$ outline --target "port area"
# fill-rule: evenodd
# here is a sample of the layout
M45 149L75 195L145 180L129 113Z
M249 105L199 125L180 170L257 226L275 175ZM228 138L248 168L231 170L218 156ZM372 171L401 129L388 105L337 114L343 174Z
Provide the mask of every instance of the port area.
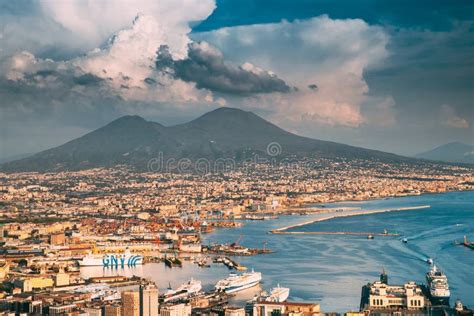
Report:
M144 263L164 263L167 267L172 268L182 268L184 261L189 261L194 263L201 267L207 268L211 267L210 262L225 265L231 270L244 271L248 268L240 264L227 256L216 256L212 257L208 256L202 257L166 257L148 256L144 256Z
M414 206L391 209L362 210L352 211L336 211L329 215L308 221L305 222L287 226L269 231L270 234L278 234L301 235L340 235L373 236L396 237L400 235L396 233L390 233L386 231L381 233L365 232L330 232L316 231L294 232L288 231L294 228L325 221L337 218L344 217L358 216L390 212L396 212L414 210L418 210L423 209L430 208L430 205L423 205L419 206Z

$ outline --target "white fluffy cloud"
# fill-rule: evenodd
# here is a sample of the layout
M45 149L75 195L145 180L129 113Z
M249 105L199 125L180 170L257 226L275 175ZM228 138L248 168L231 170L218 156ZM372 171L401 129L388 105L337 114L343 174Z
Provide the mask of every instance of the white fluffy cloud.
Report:
M298 92L285 95L264 95L250 98L244 102L252 107L261 108L274 112L274 118L280 122L305 120L332 125L340 125L356 127L367 122L362 110L363 104L373 104L381 98L372 99L367 95L369 88L363 76L365 70L382 62L388 55L386 48L388 37L381 27L369 25L360 19L348 20L332 20L327 15L307 20L258 25L250 25L220 29L215 31L192 35L197 39L208 41L222 50L224 54L240 62L249 61L254 64L274 72L283 78L290 84L299 88ZM387 110L385 114L387 123L393 120L387 100L394 101L388 96L381 99L384 104L378 106L379 110Z
M44 14L58 23L70 33L75 40L82 41L85 46L91 43L98 45L84 55L64 61L56 61L40 58L27 51L20 51L0 59L0 64L7 80L21 81L25 84L41 86L46 80L61 82L66 90L70 89L87 95L88 91L84 82L92 79L109 88L108 93L113 93L122 98L131 102L163 102L174 103L178 106L188 103L205 103L224 104L222 99L215 100L211 92L197 89L194 84L178 80L156 71L155 64L158 48L165 44L176 61L186 57L189 42L190 23L204 19L211 14L215 7L214 0L152 1L128 1L112 2L100 1L40 1ZM48 76L37 76L36 73L44 74L51 71ZM71 78L59 80L57 78L71 76ZM181 10L184 5L188 10ZM107 37L108 41L101 45Z
M161 0L157 1L143 0L123 0L119 1L99 0L69 0L65 1L49 0L39 0L45 14L80 38L85 42L89 42L96 47L116 32L129 26L131 21L138 15L148 15L155 17L160 29L160 38L166 37L168 44L184 53L188 39L186 35L190 30L190 22L205 20L215 9L215 0Z

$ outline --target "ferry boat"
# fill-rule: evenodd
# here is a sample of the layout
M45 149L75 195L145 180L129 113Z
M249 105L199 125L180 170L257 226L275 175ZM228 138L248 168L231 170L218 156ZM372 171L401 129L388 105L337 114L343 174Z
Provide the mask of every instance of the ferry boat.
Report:
M233 293L246 289L250 288L260 283L262 276L260 272L255 272L252 270L251 272L247 272L242 274L231 273L228 278L221 280L217 283L215 287L218 292Z
M175 301L181 299L183 299L198 293L201 291L202 287L201 281L192 279L191 280L183 284L175 290L172 290L170 286L167 291L164 295L163 302L168 302Z
M101 255L91 253L87 255L78 262L81 267L93 266L114 267L120 267L141 265L143 262L143 256L140 254L132 254L128 249L124 253L112 254L99 254Z
M450 293L448 282L446 275L433 264L431 268L426 274L426 278L428 285L432 302L433 304L442 305L449 305Z
M265 301L278 303L285 302L289 296L290 290L289 288L281 287L278 283L277 287L273 288L270 293L268 297L265 298Z

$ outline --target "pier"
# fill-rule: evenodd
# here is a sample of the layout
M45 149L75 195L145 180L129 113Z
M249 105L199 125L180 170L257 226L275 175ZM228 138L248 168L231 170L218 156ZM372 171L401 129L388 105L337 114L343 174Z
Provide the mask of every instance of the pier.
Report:
M405 207L393 209L364 210L348 212L335 212L330 215L301 223L295 224L272 230L268 233L275 234L286 234L315 235L363 235L386 236L400 236L397 234L391 234L387 233L379 234L375 233L355 232L288 232L289 229L291 229L319 222L330 220L336 218L342 217L357 216L375 214L389 212L405 211L412 210L416 210L430 208L430 205L423 205L419 206Z
M386 233L360 232L325 232L321 231L301 232L296 232L280 231L271 232L274 234L298 235L342 235L363 236L371 236L392 237L397 237L401 235L397 233Z

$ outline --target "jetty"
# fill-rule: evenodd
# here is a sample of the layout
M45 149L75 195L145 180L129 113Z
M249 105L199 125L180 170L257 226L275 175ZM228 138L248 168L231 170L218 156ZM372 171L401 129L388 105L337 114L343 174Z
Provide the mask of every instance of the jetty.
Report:
M299 232L277 231L279 232L273 232L273 234L277 234L298 235L342 235L363 236L371 236L392 237L397 237L401 235L397 233L382 232L384 233L364 232L325 232L321 231Z
M366 215L382 213L389 212L393 212L424 209L430 208L430 205L422 205L420 206L414 206L389 209L364 210L360 210L348 212L334 212L327 216L322 217L301 223L295 224L272 230L268 233L275 234L281 234L320 235L367 235L398 236L398 234L383 233L381 234L374 233L352 232L288 232L288 230L299 227L315 223L329 220L341 217L345 217Z

